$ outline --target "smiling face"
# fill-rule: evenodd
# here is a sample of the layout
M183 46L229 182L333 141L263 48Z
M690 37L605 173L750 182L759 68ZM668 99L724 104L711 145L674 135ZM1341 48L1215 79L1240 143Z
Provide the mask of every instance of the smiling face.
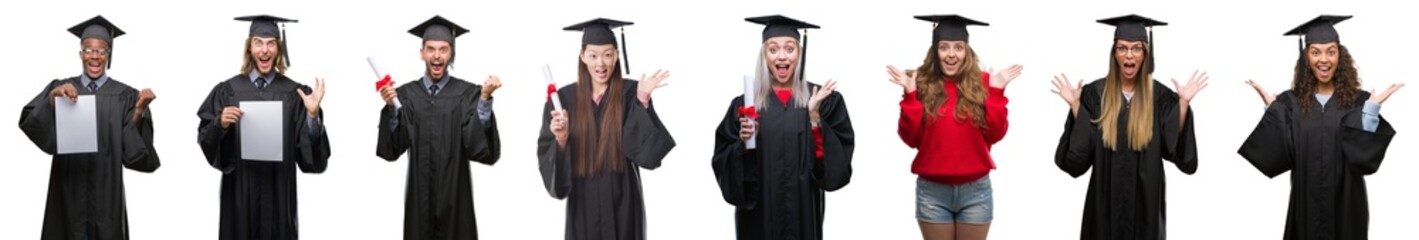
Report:
M585 65L593 81L598 84L603 84L609 82L613 72L617 68L616 64L618 60L618 54L617 49L614 44L589 45L584 46L583 50L580 57L581 62Z
M94 79L98 78L104 74L107 66L109 55L109 46L108 42L95 38L86 38L81 41L81 49L80 53L81 59L84 65L84 71L87 76Z
M1306 51L1308 65L1314 76L1318 79L1321 84L1329 84L1334 77L1338 62L1340 53L1338 42L1328 42L1326 43L1317 43L1309 44Z
M799 60L801 52L798 44L798 40L792 37L782 36L770 38L764 42L764 48L763 57L765 62L777 83L782 84L787 84L791 83L794 73L798 68Z
M1147 45L1142 41L1136 41L1116 40L1114 47L1114 57L1122 74L1125 79L1131 80L1137 77L1146 58Z
M943 73L949 78L954 78L961 71L963 63L965 62L965 57L968 47L967 43L964 41L943 41L938 42L936 50L939 66Z
M275 38L253 36L250 38L248 50L249 50L250 61L255 62L256 70L263 75L271 73L275 67L278 54L279 54L279 41Z
M429 40L424 42L421 52L421 58L426 64L426 74L432 79L441 79L447 74L447 67L452 54L452 46L447 41Z

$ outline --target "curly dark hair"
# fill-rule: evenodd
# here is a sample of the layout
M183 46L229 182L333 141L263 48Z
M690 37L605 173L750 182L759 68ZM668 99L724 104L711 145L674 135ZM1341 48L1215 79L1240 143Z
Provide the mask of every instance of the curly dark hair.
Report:
M1360 81L1352 57L1345 46L1341 44L1337 44L1339 51L1338 64L1331 82L1334 87L1333 96L1341 108L1350 107L1354 104L1354 100L1360 93ZM1311 96L1316 93L1319 80L1312 71L1307 57L1306 50L1301 50L1294 71L1294 77L1291 90L1299 97ZM1315 101L1298 101L1303 113L1309 113Z

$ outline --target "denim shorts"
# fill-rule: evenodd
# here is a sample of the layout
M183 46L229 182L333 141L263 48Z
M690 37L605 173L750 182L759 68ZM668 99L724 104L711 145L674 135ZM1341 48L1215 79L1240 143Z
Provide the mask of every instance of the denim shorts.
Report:
M972 182L960 185L950 185L929 181L921 178L917 178L916 197L916 216L919 221L939 224L958 223L973 224L989 224L993 218L993 195L989 175Z

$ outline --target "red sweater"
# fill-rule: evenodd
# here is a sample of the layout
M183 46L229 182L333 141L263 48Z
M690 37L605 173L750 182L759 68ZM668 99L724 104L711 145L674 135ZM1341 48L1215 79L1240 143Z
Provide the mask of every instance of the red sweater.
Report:
M958 185L968 183L986 176L995 166L990 154L991 146L1003 138L1008 128L1007 109L1008 98L1004 97L1004 89L989 87L990 77L988 73L982 72L982 84L988 88L988 95L985 101L985 129L978 128L970 119L957 120L955 115L957 100L957 87L955 81L948 80L944 82L945 94L945 101L938 110L939 115L932 119L925 119L923 103L918 99L916 91L904 94L903 99L900 103L901 113L898 134L908 146L919 150L912 164L911 171L927 180L943 184Z

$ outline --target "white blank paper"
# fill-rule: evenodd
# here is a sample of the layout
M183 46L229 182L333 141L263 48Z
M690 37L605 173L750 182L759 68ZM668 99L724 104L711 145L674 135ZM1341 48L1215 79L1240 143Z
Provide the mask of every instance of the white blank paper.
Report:
M54 99L56 142L56 154L89 153L97 152L97 122L95 100L94 95L81 95L76 102L61 96Z
M246 160L267 161L283 161L283 114L281 101L241 101L239 107L243 113L239 121L241 145L241 158Z

